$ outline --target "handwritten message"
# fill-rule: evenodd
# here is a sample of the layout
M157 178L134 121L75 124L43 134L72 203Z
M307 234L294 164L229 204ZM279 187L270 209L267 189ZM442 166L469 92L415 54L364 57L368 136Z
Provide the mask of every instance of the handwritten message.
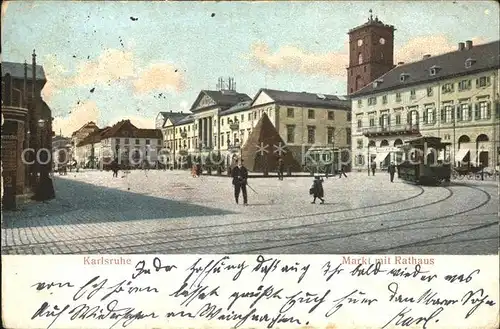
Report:
M2 256L2 269L4 321L8 328L196 328L204 327L217 328L417 328L427 329L448 328L498 328L499 273L497 256L367 256L230 255L200 256L195 255L157 256L101 256Z

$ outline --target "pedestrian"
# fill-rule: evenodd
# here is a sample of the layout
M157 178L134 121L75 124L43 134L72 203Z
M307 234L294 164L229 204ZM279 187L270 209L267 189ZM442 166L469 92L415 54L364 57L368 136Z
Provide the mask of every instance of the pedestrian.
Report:
M376 162L374 161L371 162L371 168L372 174L374 177L375 173L376 167Z
M388 171L390 175L390 179L391 183L393 182L395 173L396 171L396 165L395 167L394 162L390 162L392 163L388 166Z
M310 190L310 194L312 194L314 198L312 202L310 203L315 204L316 198L318 198L321 200L321 204L324 204L324 200L323 198L324 194L323 183L323 179L321 179L319 175L316 175L314 179L313 184Z
M237 166L233 168L232 173L232 183L234 187L234 194L235 200L238 205L239 200L240 190L242 192L244 205L246 206L248 202L247 196L247 192L246 188L248 176L248 172L247 168L243 164L243 160L240 160Z
M113 177L118 177L119 167L118 163L118 159L116 159L118 158L114 159L111 165L111 169L113 172Z
M278 161L278 176L279 180L283 180L284 174L284 162L282 158L280 157Z
M346 176L344 165L341 165L340 167L339 174L339 178L343 178L342 177L343 174L347 179L347 174Z

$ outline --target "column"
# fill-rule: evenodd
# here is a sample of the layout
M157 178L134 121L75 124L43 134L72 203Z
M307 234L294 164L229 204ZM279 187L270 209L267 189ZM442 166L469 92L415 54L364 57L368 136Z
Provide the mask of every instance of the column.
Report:
M196 147L197 149L202 141L202 119L198 119L198 145L196 145Z
M203 141L205 146L208 146L208 118L203 118Z
M213 146L213 122L212 117L209 117L208 120L208 127L209 125L208 133L209 137L208 138L208 146L211 147Z

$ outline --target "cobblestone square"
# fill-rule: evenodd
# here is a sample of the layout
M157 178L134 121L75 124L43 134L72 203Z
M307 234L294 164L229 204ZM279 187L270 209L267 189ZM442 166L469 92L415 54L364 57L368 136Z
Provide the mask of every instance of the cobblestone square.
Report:
M456 181L447 186L432 187L407 184L397 179L391 184L387 173L377 173L374 177L363 173L348 173L348 178L331 177L324 182L326 204L311 204L312 198L307 194L313 179L308 177L286 177L282 182L275 178L250 178L249 183L255 192L248 188L249 203L247 207L235 204L231 182L228 177L208 176L193 178L185 171L151 171L120 172L119 178L113 178L111 172L89 171L53 177L57 199L44 203L27 203L17 212L4 212L2 227L2 254L64 254L205 253L241 253L354 254L358 253L397 254L495 254L498 250L499 227L498 222L498 184L493 181Z

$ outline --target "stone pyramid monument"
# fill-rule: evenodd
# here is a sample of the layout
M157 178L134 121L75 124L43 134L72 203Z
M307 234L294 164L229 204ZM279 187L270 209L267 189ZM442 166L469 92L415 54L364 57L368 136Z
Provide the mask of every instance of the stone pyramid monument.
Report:
M254 128L241 150L241 156L244 162L245 167L250 171L255 172L276 172L278 168L278 161L280 156L284 163L285 174L290 167L293 172L301 171L301 166L292 153L285 145L285 143L272 123L266 113L264 113Z

